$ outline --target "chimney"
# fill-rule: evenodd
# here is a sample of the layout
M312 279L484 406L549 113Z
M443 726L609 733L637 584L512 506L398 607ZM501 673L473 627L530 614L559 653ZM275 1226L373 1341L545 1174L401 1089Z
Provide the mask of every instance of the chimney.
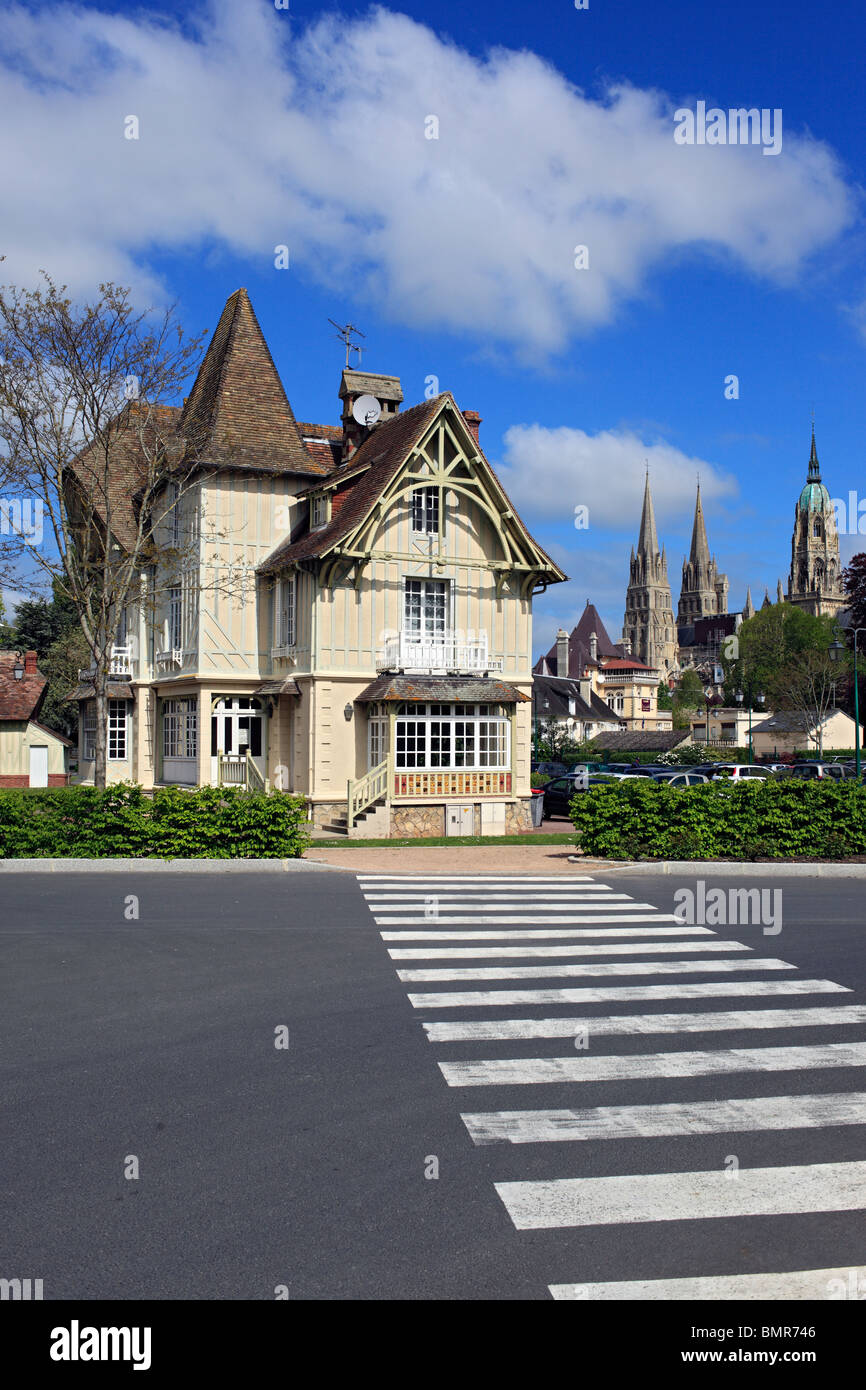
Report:
M25 670L25 676L33 675L37 675L37 655L36 651L27 651L25 654L24 664Z
M467 410L462 412L463 416L476 443L479 443L479 429L482 418L478 412L473 410Z
M590 655L591 662L597 662L598 656L598 641L596 632L594 630L590 635L589 639Z
M341 420L343 432L341 463L348 462L373 429L386 422L399 412L403 396L399 377L365 372L346 368L342 374L339 396L343 404ZM359 400L363 400L363 405L373 404L379 415L368 424L355 418L354 407Z
M556 675L559 677L568 677L569 655L569 643L568 634L561 627L556 634Z

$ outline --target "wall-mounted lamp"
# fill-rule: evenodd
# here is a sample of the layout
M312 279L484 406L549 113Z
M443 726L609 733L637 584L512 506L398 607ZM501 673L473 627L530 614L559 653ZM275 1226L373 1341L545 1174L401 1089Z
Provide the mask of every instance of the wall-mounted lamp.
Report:
M351 721L354 711L354 705L349 701L344 708L344 716L347 722Z
M13 668L13 675L15 680L18 681L22 680L25 673L25 667L20 654L16 654L15 661Z

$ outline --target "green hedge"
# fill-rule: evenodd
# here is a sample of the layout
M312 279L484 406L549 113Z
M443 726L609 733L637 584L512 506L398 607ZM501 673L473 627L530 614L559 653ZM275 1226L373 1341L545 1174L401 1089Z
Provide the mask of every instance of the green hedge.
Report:
M291 858L301 856L310 841L306 828L305 800L280 793L246 794L235 788L203 788L187 791L171 786L146 795L138 785L118 784L105 789L78 787L31 790L0 790L0 858L220 858Z
M660 859L693 860L731 858L738 860L779 859L800 856L835 859L866 853L866 786L855 781L772 779L755 786L728 782L677 789L638 778L576 795L570 810L581 850L594 856L615 859Z

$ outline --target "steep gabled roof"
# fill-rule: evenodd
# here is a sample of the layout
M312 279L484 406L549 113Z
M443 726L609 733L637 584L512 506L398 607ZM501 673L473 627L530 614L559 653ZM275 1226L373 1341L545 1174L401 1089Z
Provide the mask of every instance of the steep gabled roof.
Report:
M326 486L333 491L331 520L327 526L313 532L306 530L283 541L259 567L259 573L271 573L288 564L325 555L353 532L365 519L374 505L420 443L440 412L451 409L457 427L470 433L472 452L480 456L502 507L527 543L542 559L556 580L566 577L532 538L511 504L493 468L481 452L451 394L445 392L391 417L372 430L352 457L344 476L340 470L331 471Z
M273 572L285 564L322 555L351 532L361 522L418 442L441 404L441 398L435 397L386 420L370 433L353 456L343 499L338 508L332 508L332 518L327 526L312 532L308 531L295 540L288 538L277 547L259 568L259 572Z
M578 623L570 634L568 644L568 676L577 679L581 677L590 661L590 635L595 632L597 639L597 658L620 658L624 655L622 646L612 642L595 605L588 601ZM535 674L556 674L556 642L548 653L537 661L533 669Z
M314 458L304 447L298 426L245 288L240 288L228 299L180 417L179 428L196 458L219 464L281 472L308 474L326 473L330 466Z

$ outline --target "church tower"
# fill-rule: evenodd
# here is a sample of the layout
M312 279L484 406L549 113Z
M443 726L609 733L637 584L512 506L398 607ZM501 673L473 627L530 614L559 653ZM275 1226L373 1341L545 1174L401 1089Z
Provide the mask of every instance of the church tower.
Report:
M822 482L813 426L807 481L801 492L795 507L791 568L788 583L788 601L815 615L835 615L846 603L840 577L839 542L834 511L828 491Z
M676 668L677 650L677 635L674 623L665 552L659 550L651 491L647 472L639 538L637 551L632 547L623 631L623 637L633 656L651 666L658 667L664 677Z
M689 558L683 564L681 593L678 606L677 621L679 625L692 626L699 619L728 613L728 577L718 571L715 558L710 556L702 507L700 488L698 483L692 538Z

